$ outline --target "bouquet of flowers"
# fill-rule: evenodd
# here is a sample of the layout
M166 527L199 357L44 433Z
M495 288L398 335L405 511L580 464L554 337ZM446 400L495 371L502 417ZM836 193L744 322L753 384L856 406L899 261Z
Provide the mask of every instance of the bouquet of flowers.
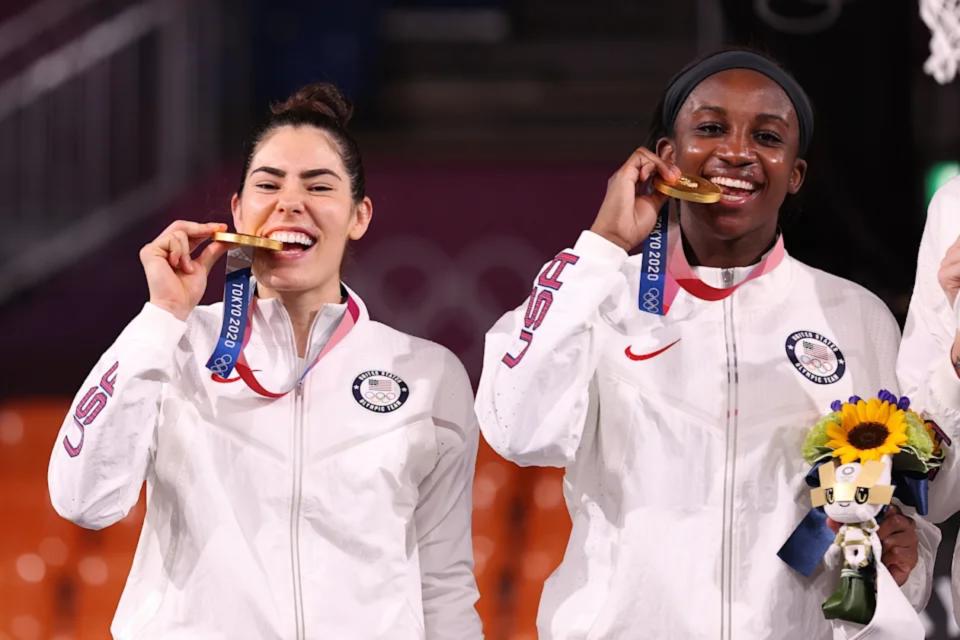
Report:
M881 553L877 519L894 497L925 515L927 508L927 485L943 461L941 442L945 438L933 422L925 420L910 408L910 400L881 389L877 397L866 400L854 395L846 402L836 401L831 404L831 411L815 423L807 435L802 448L803 458L812 465L806 480L811 487L811 510L777 554L794 568L808 576L825 557L833 565L842 556L843 562L838 587L822 606L826 618L866 624L872 619L876 604L875 569ZM828 517L840 526L835 536L826 521Z

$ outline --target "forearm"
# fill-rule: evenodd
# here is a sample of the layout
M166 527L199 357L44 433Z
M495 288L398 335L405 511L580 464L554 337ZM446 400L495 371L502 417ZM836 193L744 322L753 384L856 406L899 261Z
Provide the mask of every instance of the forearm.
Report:
M149 304L128 326L90 373L77 395L55 441L48 470L48 484L52 505L62 516L88 528L101 528L121 519L136 501L145 476L156 427L163 388L172 376L174 348L186 325L168 313Z

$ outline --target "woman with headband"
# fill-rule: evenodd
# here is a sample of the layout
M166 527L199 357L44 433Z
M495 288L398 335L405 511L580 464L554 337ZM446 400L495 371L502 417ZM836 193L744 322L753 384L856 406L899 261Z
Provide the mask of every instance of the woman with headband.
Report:
M810 507L801 450L805 434L835 399L896 387L894 368L899 331L884 303L858 285L802 264L786 253L777 222L782 204L803 185L813 122L811 105L797 82L769 59L749 51L724 51L694 62L672 79L655 116L648 148L638 148L608 182L606 195L589 231L547 263L536 278L528 302L501 318L488 334L477 408L482 432L495 450L519 464L566 467L564 490L573 525L564 560L544 586L538 619L540 638L557 640L630 638L829 639L833 628L851 638L861 625L826 620L821 605L836 585L836 573L820 570L807 579L776 557L778 550ZM915 611L926 603L938 532L894 511L880 529L893 597L882 592L870 638L923 637ZM671 200L668 214L658 215L668 198L649 187L655 177L670 192L709 180L721 192L715 204ZM627 255L643 245L642 255Z
M131 510L146 480L147 511L133 564L111 628L115 638L339 638L468 639L481 637L472 567L471 489L478 434L469 380L459 360L446 349L371 321L361 299L341 282L341 265L347 244L363 237L373 216L358 148L346 127L352 109L332 84L308 85L276 107L253 141L231 209L237 232L259 238L243 240L280 249L230 249L225 305L198 306L210 271L227 247L216 241L191 258L200 243L227 225L176 221L140 252L151 298L96 365L80 391L58 435L48 470L51 499L58 513L87 528L98 529L117 522ZM256 279L256 297L248 291L250 270Z

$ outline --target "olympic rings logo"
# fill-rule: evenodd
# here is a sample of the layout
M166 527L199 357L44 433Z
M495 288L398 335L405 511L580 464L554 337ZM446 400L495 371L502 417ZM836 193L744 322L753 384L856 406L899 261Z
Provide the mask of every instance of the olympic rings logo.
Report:
M371 402L375 400L380 403L386 403L393 402L397 398L396 394L388 392L372 392L368 391L363 395L367 400Z
M215 360L213 362L208 368L216 374L221 376L230 370L233 362L233 357L229 354L223 354Z
M653 312L657 311L660 301L660 289L650 289L643 293L642 303L644 310L649 312Z
M799 359L803 365L813 369L822 374L830 373L835 367L833 363L819 358L802 355Z
M443 243L417 236L389 236L370 246L358 245L355 267L347 269L344 279L366 300L372 315L399 330L445 343L450 332L462 337L459 344L449 344L471 372L479 372L482 362L483 336L507 309L523 304L540 269L553 255L537 249L520 237L504 235L491 235L476 239L453 257L444 251ZM396 285L401 282L416 285L409 289L402 289Z

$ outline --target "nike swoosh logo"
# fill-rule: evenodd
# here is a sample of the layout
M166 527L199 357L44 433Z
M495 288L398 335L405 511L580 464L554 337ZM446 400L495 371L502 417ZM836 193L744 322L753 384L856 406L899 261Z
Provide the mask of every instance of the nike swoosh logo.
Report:
M625 350L625 354L630 360L639 361L647 360L655 357L663 353L672 347L680 341L679 337L677 340L655 351L644 354L637 354L633 353L629 344Z

